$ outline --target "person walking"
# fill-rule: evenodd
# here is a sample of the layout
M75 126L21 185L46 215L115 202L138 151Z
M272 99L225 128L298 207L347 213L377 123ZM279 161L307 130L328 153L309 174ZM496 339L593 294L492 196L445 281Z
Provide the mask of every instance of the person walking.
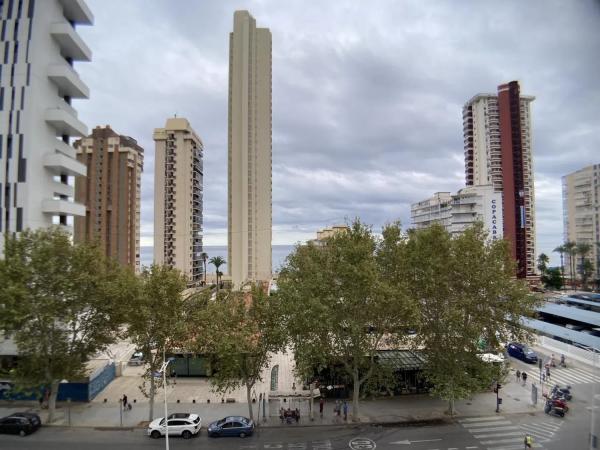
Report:
M128 402L128 400L127 395L124 394L122 398L122 400L123 410L127 410Z
M324 403L324 399L322 396L319 402L319 409L320 417L323 418Z
M546 366L546 378L549 382L550 380L550 367L548 366Z
M532 448L533 444L533 439L530 435L526 435L524 439L525 449L529 449Z
M521 375L523 382L523 386L525 386L526 385L527 375L524 371Z
M347 421L348 411L348 404L346 400L344 400L343 405L344 421Z
M517 383L518 382L520 382L521 378L521 373L519 369L517 369L516 374Z

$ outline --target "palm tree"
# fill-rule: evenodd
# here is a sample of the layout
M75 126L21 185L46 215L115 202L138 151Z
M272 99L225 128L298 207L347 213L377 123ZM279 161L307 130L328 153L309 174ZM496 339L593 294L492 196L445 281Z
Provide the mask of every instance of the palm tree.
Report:
M584 267L585 259L589 253L592 249L591 245L587 243L581 243L576 245L576 252L581 256L580 273L582 281L583 289L587 289L587 276L584 275Z
M562 245L557 247L552 251L554 252L558 252L560 255L561 275L562 277L562 283L564 287L564 254L566 251L564 245Z
M217 285L217 292L219 288L219 279L222 274L219 270L220 266L225 264L227 262L220 256L217 256L210 258L209 263L215 266L216 271Z
M576 247L576 243L572 241L567 241L563 246L566 252L569 256L569 268L570 272L571 282L572 289L575 289L574 282L575 284L575 267Z
M201 258L203 262L204 270L204 284L206 287L207 268L207 264L208 254L204 252L201 253Z
M547 270L547 266L550 260L548 256L544 253L541 253L538 258L538 265L537 267L543 277L545 275Z

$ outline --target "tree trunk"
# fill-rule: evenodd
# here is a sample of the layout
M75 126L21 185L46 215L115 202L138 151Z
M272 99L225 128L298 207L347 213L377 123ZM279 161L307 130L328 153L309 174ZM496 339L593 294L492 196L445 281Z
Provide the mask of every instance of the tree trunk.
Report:
M454 398L451 398L448 402L448 413L450 416L454 416L455 414L455 402Z
M50 390L48 400L48 411L49 413L48 418L48 422L51 423L55 421L56 402L59 386L59 380L53 380L50 384Z
M247 399L249 411L249 418L254 421L253 413L253 409L251 395L251 390L254 384L250 384L246 383Z
M154 371L151 371L150 387L149 400L149 421L152 421L154 418L154 404L156 389L154 375Z
M359 421L359 403L360 385L359 372L356 366L353 371L353 393L352 416L352 421L357 422Z

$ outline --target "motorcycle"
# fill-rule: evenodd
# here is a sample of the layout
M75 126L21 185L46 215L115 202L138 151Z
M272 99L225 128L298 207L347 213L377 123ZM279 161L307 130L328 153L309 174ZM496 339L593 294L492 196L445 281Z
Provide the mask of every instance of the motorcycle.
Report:
M554 415L558 417L563 417L564 419L565 413L566 413L564 409L560 407L554 405L552 400L548 400L545 405L544 412L549 415Z
M565 399L570 401L572 399L572 395L570 391L571 386L568 385L564 388L562 388L557 384L552 388L551 395L557 395L565 398Z

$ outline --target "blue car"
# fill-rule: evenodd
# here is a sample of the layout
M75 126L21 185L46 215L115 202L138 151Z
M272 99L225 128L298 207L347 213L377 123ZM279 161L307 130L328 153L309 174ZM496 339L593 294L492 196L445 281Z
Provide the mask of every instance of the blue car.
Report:
M253 421L245 417L239 416L228 416L218 421L214 422L209 425L207 430L210 437L231 436L238 436L242 438L253 435L255 425Z
M538 360L538 355L532 350L527 346L523 344L513 342L508 344L507 349L509 355L521 360L527 363L536 363Z

